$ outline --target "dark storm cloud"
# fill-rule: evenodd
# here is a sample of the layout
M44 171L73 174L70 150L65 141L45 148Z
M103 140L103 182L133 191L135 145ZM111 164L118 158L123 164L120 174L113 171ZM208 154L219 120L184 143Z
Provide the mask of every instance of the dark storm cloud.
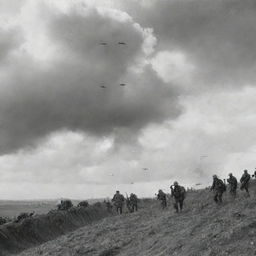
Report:
M144 30L130 18L121 13L108 11L100 12L95 9L85 9L84 11L72 10L65 14L52 14L49 20L47 20L46 35L57 50L51 57L50 64L45 66L39 61L28 54L18 55L13 58L8 67L8 73L0 90L0 120L1 124L0 137L1 141L0 152L5 153L22 148L33 145L52 132L60 130L70 130L90 133L96 136L100 136L112 133L120 128L130 129L130 134L135 136L141 128L152 122L159 122L166 118L176 117L180 110L177 105L176 92L164 85L149 65L135 71L140 61L144 61L150 49L145 49L144 40L152 40L152 48L154 44L154 39L149 31ZM124 41L128 45L119 45L118 41ZM119 83L125 83L126 87L121 87ZM103 84L107 88L100 88ZM100 43L106 42L107 46Z
M186 52L193 60L195 64L199 67L198 72L197 81L203 81L204 84L218 84L222 86L227 86L227 84L238 85L242 85L248 83L255 83L255 73L256 67L255 63L256 53L256 2L252 0L238 1L240 0L217 0L213 1L209 0L165 0L161 1L156 1L149 7L139 7L135 8L135 1L123 2L124 9L134 17L134 19L144 26L154 27L153 28L159 42L159 49L180 50Z

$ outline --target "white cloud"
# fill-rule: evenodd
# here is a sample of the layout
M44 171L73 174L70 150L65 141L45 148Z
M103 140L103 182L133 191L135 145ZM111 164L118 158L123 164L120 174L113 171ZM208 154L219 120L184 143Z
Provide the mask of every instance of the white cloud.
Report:
M151 61L153 68L163 80L163 81L167 83L172 82L175 84L187 85L187 84L192 82L193 75L194 75L196 71L196 67L194 66L186 55L186 54L180 51L161 51L157 53L157 54Z
M165 1L89 1L84 0L64 1L45 0L39 1L0 1L0 78L0 153L1 196L6 198L47 197L93 197L111 195L117 188L124 192L133 190L140 195L151 195L163 186L168 192L168 184L176 179L185 186L201 182L208 185L214 172L224 177L230 170L238 176L243 168L254 169L256 129L255 114L255 35L254 31L255 7L248 1L243 2L243 8L235 1L231 11L228 3L196 0L188 1L179 0ZM124 88L118 85L125 82ZM103 90L100 85L107 86Z

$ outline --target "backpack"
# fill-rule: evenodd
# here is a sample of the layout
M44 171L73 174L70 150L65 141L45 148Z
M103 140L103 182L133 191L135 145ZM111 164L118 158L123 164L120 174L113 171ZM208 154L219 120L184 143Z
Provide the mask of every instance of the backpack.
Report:
M184 198L185 198L186 194L186 190L182 185L181 188L181 193Z

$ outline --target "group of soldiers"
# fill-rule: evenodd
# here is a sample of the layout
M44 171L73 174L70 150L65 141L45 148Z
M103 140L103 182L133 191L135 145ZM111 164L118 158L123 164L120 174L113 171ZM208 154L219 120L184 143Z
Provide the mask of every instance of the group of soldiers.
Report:
M176 181L170 186L171 192L171 197L175 198L174 199L174 203L173 205L177 213L182 211L183 207L183 203L185 199L186 193L186 191L184 187L179 185L177 181ZM157 196L156 194L158 200L162 201L161 202L162 209L165 209L167 206L167 194L165 193L160 189L158 192Z
M182 211L183 207L183 203L185 199L186 193L186 192L185 188L179 185L178 182L174 182L174 184L170 187L171 191L171 195L174 199L174 207L177 213ZM213 182L211 188L209 190L214 192L214 198L213 196L214 201L218 204L222 203L222 198L223 194L226 190L227 184L225 178L224 181L220 179L217 175L213 175ZM244 172L240 180L240 189L245 191L248 197L250 197L249 188L249 184L251 177L247 170L244 170ZM229 191L232 197L235 198L237 194L238 182L235 176L234 177L232 173L229 173L229 177L227 180L227 182L229 186ZM160 189L157 195L157 199L161 201L161 205L163 209L167 207L167 194L165 193ZM253 176L251 176L256 178L256 170Z
M116 191L116 192L112 200L113 203L116 210L118 214L122 214L123 213L123 209L125 201L126 201L126 206L129 211L130 212L134 212L138 210L138 197L133 193L130 194L130 197L126 196L126 200L125 197L119 192L121 191Z
M214 192L214 201L219 204L220 203L222 203L222 196L223 194L226 190L226 180L222 181L221 179L216 176L218 175L213 175L213 183L210 190ZM244 170L244 172L241 178L240 179L240 189L245 191L248 197L250 197L249 189L249 185L251 177L247 170ZM229 185L229 191L232 197L235 198L237 194L238 182L236 177L231 173L230 172L227 182ZM256 174L252 175L255 176L255 175Z
M217 175L213 175L213 182L210 191L214 191L214 198L213 196L214 201L218 204L222 203L222 198L223 194L226 190L227 185L226 180L229 186L229 191L232 197L235 198L237 194L238 182L236 177L230 172L227 180L220 179ZM119 191L117 191L112 200L112 201L116 209L117 213L122 214L125 201L126 201L126 205L129 211L133 212L138 210L138 199L135 194L131 193L130 197L125 198ZM176 180L170 187L171 191L171 196L174 200L173 206L177 213L181 212L183 208L183 204L186 196L186 191L184 187L179 185ZM240 184L240 189L245 191L248 197L250 196L249 189L249 184L251 176L246 169L244 172L240 180L241 186ZM156 195L158 200L160 200L162 209L165 209L167 206L167 194L160 189ZM256 178L256 172L252 175Z

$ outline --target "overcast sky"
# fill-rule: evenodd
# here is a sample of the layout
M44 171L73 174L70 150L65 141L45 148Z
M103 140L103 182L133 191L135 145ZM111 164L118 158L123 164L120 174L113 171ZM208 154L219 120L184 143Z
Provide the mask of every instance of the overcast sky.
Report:
M225 179L229 171L240 177L243 169L253 172L256 165L256 25L256 2L251 0L60 0L0 0L0 199L81 198L93 198L111 196L118 188L122 193L135 191L139 196L152 196L160 188L169 193L169 185L176 180L186 186L193 186L197 183L209 185L214 173Z

